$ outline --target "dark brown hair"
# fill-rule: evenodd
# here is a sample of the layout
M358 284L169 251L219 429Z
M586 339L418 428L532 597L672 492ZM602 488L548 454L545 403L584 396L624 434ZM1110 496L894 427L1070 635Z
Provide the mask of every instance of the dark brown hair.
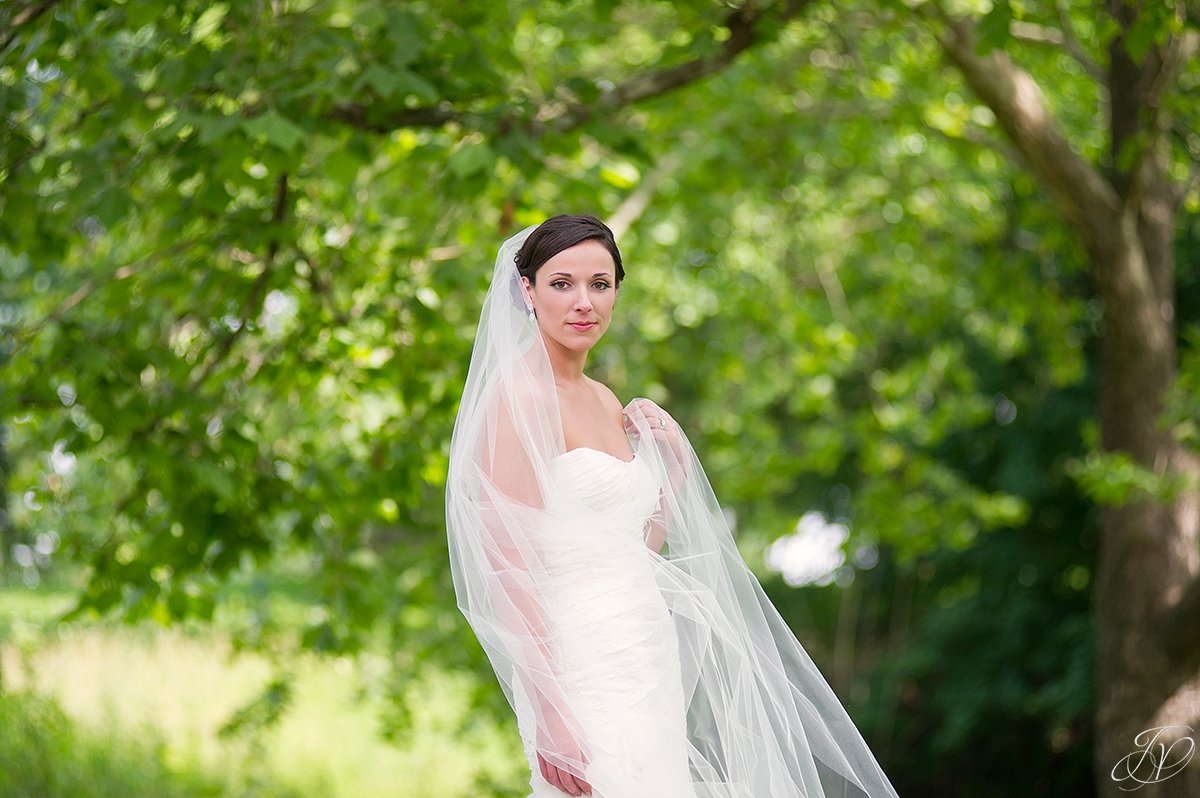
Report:
M586 240L596 240L603 244L612 256L615 268L615 281L618 286L625 277L621 256L611 229L597 218L590 215L563 215L551 217L538 226L527 238L515 257L519 274L528 278L530 284L535 284L535 274L544 263L559 253Z

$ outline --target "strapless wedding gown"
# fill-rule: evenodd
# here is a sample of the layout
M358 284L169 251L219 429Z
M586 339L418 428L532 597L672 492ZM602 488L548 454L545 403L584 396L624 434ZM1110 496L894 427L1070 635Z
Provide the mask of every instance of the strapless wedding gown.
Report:
M546 502L549 518L538 534L549 584L545 585L552 610L548 620L563 668L562 687L585 736L584 744L589 755L586 774L594 798L696 798L689 771L685 711L675 627L654 575L655 554L644 544L644 529L658 502L660 485L654 471L636 455L629 462L593 448L576 448L551 459L552 488ZM542 778L530 734L522 734L531 771L531 798L561 798L565 794ZM527 705L516 713L524 731L533 731L531 710Z

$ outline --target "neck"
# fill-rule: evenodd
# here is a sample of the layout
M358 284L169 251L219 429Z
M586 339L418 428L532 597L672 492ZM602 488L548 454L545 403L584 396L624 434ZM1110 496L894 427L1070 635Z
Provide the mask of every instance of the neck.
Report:
M542 335L544 340L556 383L561 386L566 385L581 385L585 383L584 368L588 354L587 350L580 351L566 348Z

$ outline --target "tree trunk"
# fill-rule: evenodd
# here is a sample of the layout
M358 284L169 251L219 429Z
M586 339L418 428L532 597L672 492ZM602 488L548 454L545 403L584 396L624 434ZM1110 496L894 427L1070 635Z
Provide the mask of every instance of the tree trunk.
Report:
M1153 47L1137 62L1124 45L1141 9L1119 0L1110 0L1109 10L1122 32L1110 44L1108 69L1111 181L1121 201L1115 248L1088 249L1105 309L1098 408L1102 448L1130 454L1139 465L1158 474L1196 475L1196 462L1157 423L1176 376L1175 283L1174 247L1177 195L1166 172L1165 127L1160 107L1165 83L1173 72L1172 57L1182 58L1179 41L1160 50ZM1115 798L1138 786L1137 778L1153 782L1137 790L1148 798L1200 796L1200 758L1191 757L1200 720L1200 671L1188 648L1167 644L1182 628L1171 622L1181 600L1194 587L1200 567L1195 496L1189 493L1170 503L1141 498L1123 506L1103 509L1101 545L1095 590L1098 639L1095 773L1099 796ZM1146 273L1149 285L1140 293L1122 285L1123 275ZM1143 147L1131 157L1129 147Z
M1174 303L1176 214L1181 196L1165 169L1167 140L1162 100L1172 80L1197 47L1195 32L1172 38L1134 62L1123 39L1136 23L1141 6L1110 0L1109 11L1120 29L1109 51L1108 79L1111 170L1106 176L1071 147L1036 82L1001 50L980 54L971 25L945 16L940 44L976 94L995 112L997 121L1020 154L1024 167L1044 186L1086 249L1104 312L1098 402L1102 449L1130 456L1137 465L1161 476L1196 479L1198 461L1159 427L1159 418L1177 374ZM1123 506L1103 508L1099 560L1094 589L1098 636L1095 776L1098 795L1115 798L1135 789L1141 798L1200 796L1200 756L1193 756L1200 720L1200 560L1197 532L1200 517L1194 488L1168 501L1137 494Z
M1168 750L1162 771L1156 774L1152 759L1129 755L1146 748L1140 734L1158 726L1196 727L1200 712L1200 681L1192 658L1173 656L1163 645L1157 618L1162 617L1182 595L1198 572L1197 521L1194 503L1187 497L1170 506L1143 498L1103 510L1099 559L1094 592L1098 637L1095 777L1100 797L1116 798L1136 786L1125 767L1144 780L1163 779L1137 790L1145 798L1200 796L1200 759L1194 759L1182 772L1165 778L1186 755L1196 734L1181 728L1165 731L1151 751L1162 760L1161 742ZM1175 376L1174 328L1171 295L1140 308L1116 305L1106 298L1098 406L1103 449L1130 453L1139 464L1158 473L1194 470L1194 463L1156 426L1163 402ZM1127 273L1131 266L1120 259L1141 258L1155 276L1174 273L1171 249L1161 250L1153 258L1135 241L1117 253L1092 253L1093 260L1107 258L1108 263L1095 263L1096 273ZM1126 234L1134 234L1135 225L1125 224ZM1156 284L1170 286L1170 281L1153 280Z

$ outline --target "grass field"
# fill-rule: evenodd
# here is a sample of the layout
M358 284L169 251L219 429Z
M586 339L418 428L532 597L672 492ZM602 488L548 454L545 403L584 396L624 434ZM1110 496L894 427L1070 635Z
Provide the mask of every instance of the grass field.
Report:
M224 736L219 731L238 710L260 694L280 670L261 655L234 652L218 632L104 625L55 625L52 620L69 605L70 596L60 591L0 588L0 672L4 693L0 701L0 781L0 795L27 796L261 796L330 798L524 795L521 786L528 777L513 729L470 717L466 697L473 677L428 671L415 680L403 697L414 727L402 742L384 740L379 719L387 705L370 688L371 659L354 661L305 655L286 663L292 686L291 698L277 723ZM4 740L5 729L22 737Z

